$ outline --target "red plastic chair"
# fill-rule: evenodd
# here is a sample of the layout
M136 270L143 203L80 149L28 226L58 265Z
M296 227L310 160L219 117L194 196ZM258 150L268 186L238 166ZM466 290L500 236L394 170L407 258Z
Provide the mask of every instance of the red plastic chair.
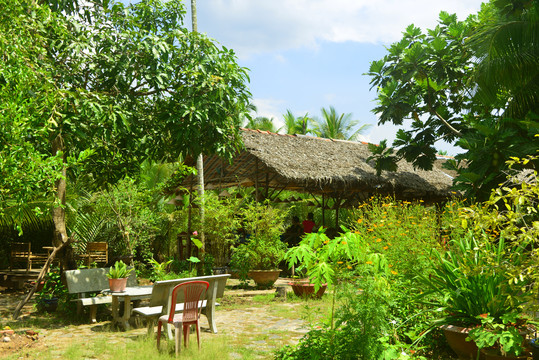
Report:
M190 281L175 286L172 293L171 299L170 314L161 316L158 321L157 338L157 348L160 348L161 327L163 323L173 324L175 328L175 349L177 355L180 350L180 326L183 325L184 345L187 348L191 324L196 326L198 347L200 348L199 306L205 298L205 294L210 284L205 281ZM175 313L178 291L183 292L184 306L182 313Z

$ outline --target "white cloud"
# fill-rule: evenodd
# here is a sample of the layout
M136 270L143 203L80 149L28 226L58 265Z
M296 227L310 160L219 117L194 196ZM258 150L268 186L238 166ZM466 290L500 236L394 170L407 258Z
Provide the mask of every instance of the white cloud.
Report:
M252 102L257 108L256 116L264 117L273 118L275 126L278 129L284 125L284 121L281 114L280 109L284 103L284 100L270 99L254 98Z
M476 13L481 5L481 0L456 0L449 2L442 0L275 0L268 1L251 0L208 0L198 2L199 30L216 39L224 45L235 49L241 57L245 57L255 54L305 47L316 48L320 41L340 42L349 41L375 43L386 43L395 41L401 38L401 34L405 27L412 23L424 29L435 26L438 15L441 10L457 14L461 20L471 13Z

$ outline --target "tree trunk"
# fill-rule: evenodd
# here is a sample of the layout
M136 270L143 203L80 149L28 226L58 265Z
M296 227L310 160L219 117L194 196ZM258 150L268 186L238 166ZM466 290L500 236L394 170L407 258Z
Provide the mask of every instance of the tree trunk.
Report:
M72 265L72 251L69 251L69 244L70 240L67 235L65 219L66 191L66 172L63 136L59 133L52 143L52 153L55 155L62 151L63 166L61 172L61 176L55 183L56 188L55 203L52 210L52 217L54 226L53 239L53 250L40 272L34 286L29 292L25 298L19 302L13 313L13 319L17 319L22 308L31 298L36 291L38 286L44 278L58 252L61 259L62 270L69 269Z
M199 250L199 255L201 267L203 267L205 251L205 234L204 232L205 214L204 185L204 175L203 160L203 156L204 155L200 154L197 159L198 185L198 192L200 200L199 208L200 224L199 239L201 242L201 246Z
M54 226L53 239L53 246L56 248L63 248L59 255L61 258L61 263L62 269L68 269L72 260L69 257L70 253L64 245L68 242L68 237L66 229L65 209L66 201L66 177L65 154L62 155L64 165L61 171L61 177L56 182L56 196L55 203L52 210L52 218ZM58 134L52 144L52 148L53 156L60 152L64 153L65 146L62 135Z
M192 30L194 32L198 32L197 20L196 1L197 0L191 0L191 6Z
M199 208L200 224L201 228L197 230L202 245L199 251L199 259L201 260L199 268L198 267L199 273L204 266L205 245L204 222L205 213L204 210L204 175L203 158L203 154L199 153L197 160L197 165L198 193L200 200ZM197 17L196 4L196 0L191 0L191 4L192 32L198 32Z
M20 311L24 306L32 297L36 291L38 286L42 282L50 267L55 257L57 252L63 250L69 243L69 239L67 242L63 243L58 247L54 247L54 248L46 262L40 272L34 286L30 290L24 299L20 301L14 310L12 317L15 320L19 317Z

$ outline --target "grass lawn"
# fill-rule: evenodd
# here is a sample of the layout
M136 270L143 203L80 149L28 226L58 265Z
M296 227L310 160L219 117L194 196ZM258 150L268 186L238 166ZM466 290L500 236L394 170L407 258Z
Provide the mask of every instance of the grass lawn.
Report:
M274 293L252 296L225 296L217 312L217 322L218 334L201 331L201 351L197 349L196 334L192 331L188 350L182 347L180 357L187 359L272 359L274 351L285 345L296 343L311 326L316 326L319 321L325 317L330 306L330 301L327 295L322 300L307 300L297 299L290 291L286 301L274 297ZM16 334L9 343L0 343L1 358L10 359L141 359L157 359L174 358L174 341L161 341L161 351L157 352L155 335L148 337L145 327L124 332L111 329L109 321L101 321L95 325L75 323L58 314L37 313L34 309L17 321L10 321L6 313L2 313L2 328L7 325L14 329ZM201 319L201 329L207 328L207 323L204 315ZM26 335L27 330L35 331L38 335Z

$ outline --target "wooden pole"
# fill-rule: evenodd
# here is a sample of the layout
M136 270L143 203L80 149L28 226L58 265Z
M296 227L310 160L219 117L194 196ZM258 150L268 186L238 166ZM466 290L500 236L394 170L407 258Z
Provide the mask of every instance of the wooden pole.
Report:
M322 193L322 226L325 226L325 208L326 204L325 203L325 193Z
M257 202L259 201L259 197L258 180L258 157L255 161L255 198Z

